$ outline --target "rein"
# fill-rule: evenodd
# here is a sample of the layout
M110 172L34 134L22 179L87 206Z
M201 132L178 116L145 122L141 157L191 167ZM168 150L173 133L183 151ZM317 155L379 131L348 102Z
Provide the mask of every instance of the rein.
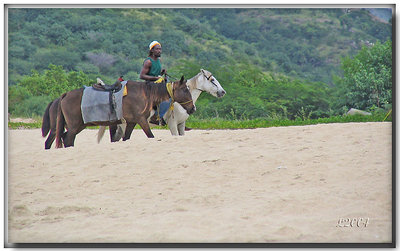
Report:
M171 82L170 82L166 83L166 85L167 91L169 95L172 100L172 102L174 102L173 93L173 83Z

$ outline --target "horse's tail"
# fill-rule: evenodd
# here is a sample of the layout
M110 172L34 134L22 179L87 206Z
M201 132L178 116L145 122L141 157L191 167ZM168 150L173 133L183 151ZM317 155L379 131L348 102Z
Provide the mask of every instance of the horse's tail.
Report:
M126 122L121 123L123 124L119 124L118 123L116 132L113 138L113 140L118 141L125 135L126 126L127 126ZM106 126L99 126L99 130L97 136L97 143L101 143L100 142L104 135Z
M42 137L46 137L50 130L50 111L49 113L50 108L54 101L51 101L48 105L43 116L42 123L41 132L42 130Z
M97 137L97 143L100 143L101 140L104 135L106 127L107 126L99 126L99 129Z
M64 134L65 120L64 115L61 108L61 103L62 99L66 96L66 93L62 95L59 102L57 114L57 118L56 135L56 148L61 148L63 147L62 142L63 132Z

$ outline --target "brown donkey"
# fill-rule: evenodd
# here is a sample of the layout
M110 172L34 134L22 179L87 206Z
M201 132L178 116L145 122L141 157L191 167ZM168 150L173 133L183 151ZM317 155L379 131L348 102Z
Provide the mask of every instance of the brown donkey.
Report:
M186 110L191 115L195 110L191 95L183 76L181 80L172 83L172 93L167 90L167 83L158 84L149 82L139 82L129 81L126 83L127 95L123 97L122 104L122 109L123 117L132 132L135 125L139 124L149 139L154 137L147 120L153 107L158 105L162 102L172 98L175 102L179 102ZM84 88L80 88L63 94L59 102L57 117L56 140L56 147L61 149L63 141L65 147L74 146L74 142L76 135L88 126L97 125L109 126L121 123L121 121L109 122L92 122L85 124L82 117L81 106L81 102ZM64 128L68 131L64 133ZM130 132L125 135L130 135Z

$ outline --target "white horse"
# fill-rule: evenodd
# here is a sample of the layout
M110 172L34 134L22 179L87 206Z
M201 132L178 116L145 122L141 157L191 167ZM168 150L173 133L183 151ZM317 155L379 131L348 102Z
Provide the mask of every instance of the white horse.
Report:
M224 96L226 92L222 87L216 78L208 70L201 69L199 73L195 76L187 80L187 85L191 93L194 105L202 92L204 91L216 97L220 98ZM173 106L173 110L169 109L164 115L163 118L167 124L169 128L172 135L176 136L178 135L183 136L185 133L185 123L189 116L186 111L181 105L174 101ZM117 141L124 135L124 139L129 139L130 135L125 135L126 125L127 124L119 125L115 134L112 141ZM100 126L98 134L98 142L100 142L105 130L105 126ZM152 110L148 120L154 115L155 111L156 110ZM127 130L130 134L133 130Z
M201 69L200 73L195 76L187 81L187 85L191 93L194 105L202 92L204 91L216 97L220 98L224 96L226 92L222 87L218 81L212 74L211 72ZM185 133L185 123L189 116L184 108L176 102L172 105L174 106L173 110L168 110L166 114L163 117L169 128L172 135L176 136L178 135L183 136Z

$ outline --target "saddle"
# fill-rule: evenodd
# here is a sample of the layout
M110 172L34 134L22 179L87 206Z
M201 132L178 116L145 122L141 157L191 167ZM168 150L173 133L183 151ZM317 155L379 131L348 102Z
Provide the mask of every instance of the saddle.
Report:
M106 85L103 83L97 83L92 85L93 89L100 91L113 92L117 92L121 90L122 86L121 82L117 80L113 85Z
M114 84L110 85L105 85L101 79L97 79L97 83L93 84L92 83L92 88L97 91L108 92L109 92L109 99L110 111L113 116L116 116L116 108L117 106L115 98L114 93L118 92L122 89L122 85L120 81L118 79Z

